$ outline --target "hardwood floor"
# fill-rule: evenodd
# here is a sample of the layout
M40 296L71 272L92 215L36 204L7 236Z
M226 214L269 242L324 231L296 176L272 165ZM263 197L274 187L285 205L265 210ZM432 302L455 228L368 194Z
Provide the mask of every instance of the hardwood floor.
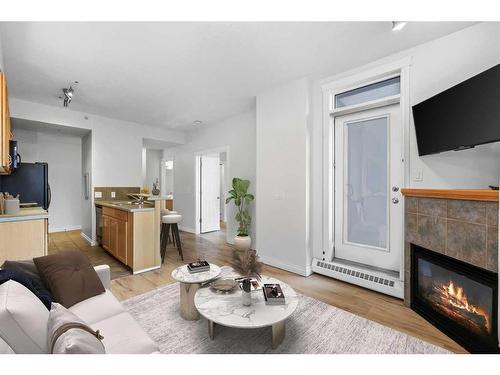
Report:
M89 257L90 261L94 266L99 265L106 264L110 266L111 274L111 278L114 279L125 276L132 275L132 271L106 252L105 250L98 246L90 246L89 243L80 236L80 231L69 231L67 232L58 232L49 234L49 240L48 253L51 254L62 251L73 250L79 250L85 253Z
M317 274L312 275L306 278L277 268L265 265L263 269L264 274L280 279L292 286L296 291L342 309L442 347L457 353L467 353L464 349L431 325L410 309L404 306L401 300ZM231 257L232 247L225 242L225 232L223 231L199 235L181 232L181 237L183 246L184 262L181 261L175 248L171 244L167 250L165 261L161 269L140 274L134 275L127 269L98 246L92 247L80 237L78 230L72 232L54 233L49 236L49 252L62 251L69 249L79 249L87 254L94 265L103 264L110 265L112 273L112 292L121 301L149 291L163 285L176 282L170 276L173 269L182 264L202 258L219 265L229 265Z

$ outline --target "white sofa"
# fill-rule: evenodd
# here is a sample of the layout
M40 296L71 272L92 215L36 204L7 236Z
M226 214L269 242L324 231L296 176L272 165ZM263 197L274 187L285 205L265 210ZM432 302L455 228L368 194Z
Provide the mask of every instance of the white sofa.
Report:
M69 309L95 330L99 330L104 337L103 343L108 354L146 354L158 352L158 346L144 331L113 295L110 290L111 283L109 266L104 265L94 267L105 289L105 293L80 302ZM48 311L32 293L21 285L12 281L0 285L0 353L48 353L46 324L48 317ZM18 313L17 317L13 319L11 314L15 309ZM30 317L30 313L37 316ZM9 283L8 287L2 287ZM12 343L11 347L6 343ZM3 335L5 340L1 340Z

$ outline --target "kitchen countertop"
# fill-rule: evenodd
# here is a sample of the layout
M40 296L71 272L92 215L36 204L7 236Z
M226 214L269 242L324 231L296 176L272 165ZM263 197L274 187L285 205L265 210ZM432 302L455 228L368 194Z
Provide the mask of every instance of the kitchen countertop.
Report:
M125 211L130 212L141 212L154 211L154 205L142 205L132 204L126 203L130 201L94 201L95 205L98 206L108 207Z
M32 220L47 219L49 216L48 212L42 208L38 207L32 207L30 208L20 208L20 211L16 214L8 214L0 215L0 223L6 222L25 221Z

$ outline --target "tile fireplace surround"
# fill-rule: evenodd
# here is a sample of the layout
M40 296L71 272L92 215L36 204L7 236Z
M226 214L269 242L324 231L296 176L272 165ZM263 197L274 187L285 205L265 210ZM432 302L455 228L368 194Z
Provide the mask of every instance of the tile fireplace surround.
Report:
M495 202L491 191L485 190L485 194L472 196L465 194L459 194L460 190L436 190L412 189L402 191L405 196L405 287L404 302L408 307L410 303L410 275L411 265L410 242L428 249L494 272L498 272L498 191ZM470 192L463 189L464 193Z
M405 199L405 248L404 302L406 306L411 307L412 299L411 291L412 285L412 244L416 245L428 250L432 253L440 254L494 273L498 273L498 230L499 214L498 191L484 190L443 190L421 189L401 189Z

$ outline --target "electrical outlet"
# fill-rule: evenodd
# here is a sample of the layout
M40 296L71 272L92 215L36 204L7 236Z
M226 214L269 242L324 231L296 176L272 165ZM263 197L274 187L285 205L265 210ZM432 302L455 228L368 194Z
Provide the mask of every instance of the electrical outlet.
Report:
M102 198L102 192L98 191L97 190L94 194L94 197L97 198Z
M423 172L421 171L415 171L413 179L415 182L419 182L423 181Z
M111 193L111 198L116 198L116 194L113 190Z

